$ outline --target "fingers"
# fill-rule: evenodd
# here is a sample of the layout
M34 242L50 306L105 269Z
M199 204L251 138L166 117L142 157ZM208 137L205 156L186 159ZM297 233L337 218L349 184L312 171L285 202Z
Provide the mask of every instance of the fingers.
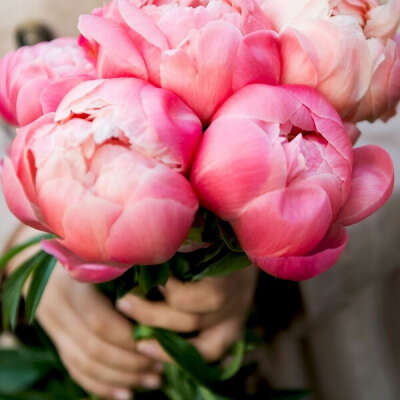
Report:
M149 372L147 373L142 370L136 372L117 369L95 359L92 355L80 347L73 339L60 329L58 322L53 319L47 319L45 328L54 341L59 351L60 356L68 370L72 373L72 369L79 378L78 382L83 385L88 390L103 396L106 390L107 396L112 392L129 392L132 387L141 387L151 389L155 389L161 385L161 379L158 374ZM125 398L131 398L126 396Z
M234 343L236 341L241 337L243 320L241 317L237 317L225 320L203 331L195 338L189 341L194 345L205 360L209 362L214 362L220 360ZM142 341L137 344L137 350L145 355L161 362L170 362L172 361L168 354L164 351L157 341L153 340L145 340L147 341Z
M192 282L184 283L174 279L169 279L165 287L162 291L166 301L172 308L189 313L204 314L217 312L234 300L240 298L249 292L253 293L256 281L257 271L253 265L243 270L238 271L226 277L210 278L206 278L198 282Z
M222 358L232 345L236 341L241 337L243 320L239 317L228 319L201 332L200 335L192 340L192 344L196 347L205 360L209 362L215 362Z
M179 332L190 332L197 331L200 327L200 318L198 315L186 313L173 308L164 302L151 302L134 295L130 294L127 295L117 303L117 308L127 316L142 324L172 330Z
M125 400L129 400L133 399L133 394L132 390L120 388L102 383L95 380L81 373L81 371L74 365L67 362L69 361L64 361L65 365L69 372L72 378L82 387L88 392L96 395L106 399Z
M94 287L76 282L71 281L67 288L61 289L71 291L71 285L73 285L74 296L71 296L66 293L66 297L71 307L78 312L79 316L91 332L96 336L100 337L105 341L120 348L124 348L128 350L135 350L135 345L132 333L132 324L125 318L115 311L111 302L97 291ZM86 312L80 312L83 304ZM66 280L71 278L65 276Z
M163 294L168 304L175 309L185 312L196 313L203 313L214 312L220 309L226 301L230 293L231 280L224 278L206 278L198 282L182 282L170 277L163 291Z
M70 337L80 349L80 351L85 353L90 358L96 361L112 368L124 371L135 371L150 370L153 366L153 362L147 358L135 352L123 349L106 342L91 332L85 324L80 320L81 314L77 313L73 308L68 307L68 303L64 305L63 313L60 317L58 310L54 310L48 303L43 303L40 308L38 313L39 319L44 325L47 330L54 330L53 340L57 343L59 339L60 332ZM112 329L118 329L117 325Z

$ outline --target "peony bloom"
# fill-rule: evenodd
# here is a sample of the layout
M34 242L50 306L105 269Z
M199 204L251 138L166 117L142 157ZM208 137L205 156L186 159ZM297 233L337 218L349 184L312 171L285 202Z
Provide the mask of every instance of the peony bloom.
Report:
M218 106L234 92L251 82L274 84L280 83L280 60L279 45L276 33L269 30L270 23L260 9L255 0L230 1L210 0L164 0L160 1L144 0L113 0L109 6L94 11L92 15L81 16L79 27L82 34L81 43L97 60L98 75L103 78L127 76L132 76L147 80L157 86L171 90L189 105L204 122L208 121Z
M314 87L327 98L345 120L355 122L367 119L371 121L392 116L400 97L400 36L394 36L400 22L400 0L389 0L384 4L377 0L286 0L286 4L282 7L282 0L258 0L264 11L268 15L280 37L282 57L282 82L288 84L299 84Z
M171 258L183 242L188 233L198 207L198 201L189 183L183 174L188 170L201 135L201 123L191 110L172 93L133 78L97 80L81 83L65 97L55 114L48 114L31 124L19 130L11 149L10 156L5 159L2 177L4 195L10 210L25 223L39 229L56 234L60 238L45 243L45 249L59 259L76 279L89 282L110 280L120 275L134 264L159 264Z
M24 126L46 113L54 112L64 96L67 92L81 82L95 77L95 69L93 63L86 57L85 53L80 47L76 39L70 38L62 38L49 42L45 42L34 46L21 48L14 52L9 53L0 60L0 115L9 123L19 126Z
M348 241L344 226L361 221L381 207L390 196L393 186L393 166L389 155L380 147L370 146L352 149L351 142L337 113L327 101L313 89L299 86L284 86L250 85L231 97L217 113L205 134L193 166L191 180L201 204L231 224L244 250L255 264L272 275L285 279L300 280L311 278L332 266L337 260Z

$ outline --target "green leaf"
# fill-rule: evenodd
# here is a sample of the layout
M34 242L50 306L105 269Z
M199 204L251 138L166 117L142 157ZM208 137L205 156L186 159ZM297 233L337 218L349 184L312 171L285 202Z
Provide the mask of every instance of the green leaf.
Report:
M0 270L1 270L6 266L9 261L21 252L27 248L39 243L43 240L54 238L54 235L48 234L43 234L35 237L19 245L12 248L8 251L1 257L0 258Z
M221 371L219 367L209 366L202 357L195 347L176 333L162 329L139 325L134 328L134 340L140 340L153 338L157 340L163 348L178 365L189 375L200 383L207 384L210 382L217 381L221 375Z
M29 323L32 323L35 317L36 311L51 274L52 273L57 262L57 259L52 256L48 255L38 267L34 270L28 293L25 304L26 308L25 310Z
M228 398L224 397L223 397L212 392L207 388L203 386L200 386L198 390L199 390L199 392L201 400L229 400Z
M288 390L286 391L280 391L274 392L272 396L272 400L303 400L307 399L311 396L311 392L310 392L306 390L294 390L292 391Z
M251 261L250 261L245 253L229 253L224 256L209 266L204 270L198 274L193 277L193 280L196 281L203 279L206 277L221 277L229 275L234 272L245 268L251 265Z
M134 336L135 340L156 339L164 349L176 363L179 366L189 375L201 384L206 385L213 382L230 379L237 373L241 366L246 347L245 341L238 341L233 347L232 360L224 369L219 366L208 365L194 346L176 333L167 330L140 325L135 327L134 332Z
M170 269L172 272L173 276L182 281L185 281L192 278L192 276L191 267L189 262L183 255L177 254L169 261Z
M3 329L7 330L10 323L12 328L14 331L16 324L19 304L23 287L30 274L48 257L46 253L42 251L40 251L25 262L10 275L6 280L4 284L2 296Z
M28 388L40 379L52 371L56 362L50 353L42 351L38 351L31 349L22 347L15 349L8 349L0 350L0 393L12 394L20 392Z
M180 367L174 364L165 364L164 371L164 382L162 390L170 400L195 399L198 388L195 382Z
M136 267L138 275L138 286L134 289L134 293L142 296L146 296L150 290L160 285L164 286L171 274L168 263L163 263L165 264L150 266L140 266Z
M138 275L136 269L136 267L132 267L120 277L111 281L98 284L96 286L100 292L101 292L108 298L113 302L114 302L118 299L123 297L134 289L137 285Z
M232 351L232 360L228 363L226 367L223 368L220 380L227 380L232 378L240 369L242 365L247 346L245 340L237 341L233 346Z

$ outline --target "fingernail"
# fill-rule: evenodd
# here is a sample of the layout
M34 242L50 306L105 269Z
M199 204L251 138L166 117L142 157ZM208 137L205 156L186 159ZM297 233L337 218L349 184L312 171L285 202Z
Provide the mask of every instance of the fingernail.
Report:
M161 384L161 379L156 376L150 375L146 375L148 376L144 376L141 381L143 387L149 389L154 389L158 388Z
M130 303L125 300L119 300L117 304L117 308L120 310L125 312L129 312L131 310L131 306Z
M130 391L123 389L119 389L121 390L116 390L113 394L115 400L131 400L132 398L132 394Z
M141 353L150 357L156 357L158 352L157 350L157 346L151 343L142 341L140 342L138 342L137 345L136 349Z

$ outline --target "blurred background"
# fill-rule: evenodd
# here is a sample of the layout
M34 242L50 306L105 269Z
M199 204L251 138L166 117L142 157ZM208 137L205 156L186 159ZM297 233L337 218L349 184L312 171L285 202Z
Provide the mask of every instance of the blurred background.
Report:
M256 298L258 313L269 341L264 347L256 352L255 357L261 361L263 375L274 388L311 388L315 400L400 400L400 185L398 179L392 198L383 209L370 218L350 229L351 237L348 248L336 267L316 278L298 285L264 277ZM102 4L101 0L66 1L62 0L0 0L0 56L17 46L17 42L36 41L37 29L32 30L32 24L43 26L40 31L44 37L52 33L56 36L76 35L77 16ZM360 124L363 134L359 144L366 142L380 145L390 152L394 160L396 173L400 172L400 114L387 123ZM4 243L16 225L1 199L0 206L0 243ZM0 137L0 148L3 152L7 142L12 136L12 132L3 125Z

